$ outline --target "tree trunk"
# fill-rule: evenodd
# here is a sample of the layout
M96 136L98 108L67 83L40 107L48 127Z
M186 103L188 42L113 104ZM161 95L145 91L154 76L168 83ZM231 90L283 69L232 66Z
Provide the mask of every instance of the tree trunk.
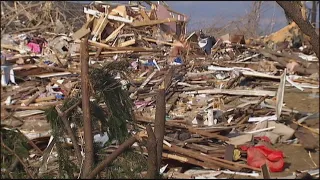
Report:
M289 1L277 1L278 4L283 8L285 12L298 26L305 35L309 36L311 40L310 42L312 46L313 50L318 58L319 60L319 35L317 35L317 34L314 27L307 21L304 20L301 13L297 13L297 12L301 12L299 7L293 2L293 3Z
M81 42L80 46L81 72L81 83L82 101L83 121L84 130L85 152L85 158L83 166L82 177L86 177L89 173L91 169L92 169L94 156L93 145L92 126L91 121L89 101L89 84L88 65L89 61L88 46L88 38L84 38Z
M314 26L312 27L316 27L317 12L317 2L316 1L312 1L312 5L311 20L311 24Z

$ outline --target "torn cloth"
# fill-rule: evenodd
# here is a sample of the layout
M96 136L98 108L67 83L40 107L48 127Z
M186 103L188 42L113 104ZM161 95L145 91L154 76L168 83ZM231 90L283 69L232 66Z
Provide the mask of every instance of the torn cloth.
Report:
M242 146L241 149L247 151L247 161L248 165L253 167L260 168L261 168L262 165L267 164L267 165L271 172L282 172L284 168L284 164L283 153L282 151L272 150L264 146L260 146L250 147Z

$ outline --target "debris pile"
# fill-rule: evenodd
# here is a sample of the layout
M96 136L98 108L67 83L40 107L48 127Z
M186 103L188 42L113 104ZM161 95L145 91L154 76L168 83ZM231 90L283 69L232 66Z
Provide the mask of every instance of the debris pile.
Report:
M42 32L46 31L58 33L68 33L73 30L79 28L84 23L85 19L83 15L82 9L83 5L76 3L72 3L65 1L56 2L52 1L42 1L38 2L30 1L1 1L1 36L8 32L12 33L35 32Z
M160 4L156 5L152 3L149 11L144 7L140 5L117 5L119 6L97 4L84 8L84 11L88 20L84 26L73 34L72 36L75 41L89 34L89 44L90 44L98 48L97 57L101 52L101 48L113 51L138 52L159 50L162 51L165 45L168 46L184 46L181 42L185 39L187 17L180 13L175 12L164 5ZM93 27L89 28L90 24Z
M66 146L71 153L67 156L72 163L80 169L84 143L81 122L83 112L80 103L81 80L80 57L86 54L80 47L80 42L87 40L90 69L90 110L94 127L94 142L100 143L100 158L133 145L131 149L141 157L141 162L148 157L148 172L142 168L141 177L151 177L150 173L152 166L160 169L160 174L168 178L223 178L233 176L244 176L256 178L279 176L294 178L307 174L314 177L319 177L319 170L309 170L319 166L319 162L313 156L319 156L319 129L313 128L318 124L319 114L309 109L303 110L287 106L287 93L306 94L310 103L319 98L319 61L301 36L298 44L295 34L291 35L293 24L269 36L258 39L251 39L240 34L229 34L219 37L210 37L194 32L187 36L186 31L187 16L170 9L166 4L146 2L146 6L140 4L104 4L100 2L85 6L83 10L87 20L81 28L67 34L47 32L37 26L33 29L42 33L16 31L18 26L8 27L1 39L1 126L1 137L9 131L16 129L23 134L29 145L28 164L39 173L27 172L29 177L52 173L57 168L56 160L61 161L58 150ZM298 156L311 159L312 164L299 169L288 169L288 151L279 148L283 146L293 148L303 147ZM111 139L121 131L127 131L134 136L121 145L119 139ZM99 164L88 176L94 178L100 168ZM81 174L75 170L67 175L75 178ZM10 153L10 147L2 143L3 147ZM62 133L65 140L57 140ZM33 8L44 8L41 3ZM31 28L35 25L29 24L24 28ZM63 130L57 135L60 125ZM311 157L310 150L316 151ZM276 175L287 171L286 175ZM9 10L10 4L4 3ZM5 175L10 170L4 169ZM36 22L42 21L34 17ZM155 164L150 163L151 157ZM109 177L103 173L102 177ZM161 161L154 160L160 157Z

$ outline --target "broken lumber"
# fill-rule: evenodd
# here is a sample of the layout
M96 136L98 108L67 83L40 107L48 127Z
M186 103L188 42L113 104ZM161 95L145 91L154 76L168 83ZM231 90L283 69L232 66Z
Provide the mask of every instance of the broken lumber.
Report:
M156 138L157 150L157 171L159 172L161 164L162 155L163 143L162 143L164 138L165 128L165 105L165 92L164 85L163 83L161 87L158 91L158 93L156 101L156 105L155 124L155 128L154 133Z
M244 90L226 89L211 89L209 90L200 90L188 92L185 93L188 94L224 94L235 95L252 96L265 96L267 95L272 97L276 95L277 94L273 91L261 90Z
M147 178L152 179L158 178L157 177L159 173L157 167L157 143L155 135L150 125L147 125L146 128L148 135L147 143L148 157L147 162L148 164L147 169L148 167L147 174Z
M148 26L153 25L166 23L171 22L175 22L179 21L175 18L165 18L167 19L157 20L143 21L139 21L131 23L131 24L133 27Z
M220 167L226 168L232 170L238 171L242 168L231 166L233 165L226 164L219 161L213 160L210 158L199 153L194 152L190 150L185 149L172 144L172 146L171 147L164 145L163 147L164 149L172 152L179 153L186 156L203 161L204 162L212 164L217 166ZM217 170L216 168L215 170Z

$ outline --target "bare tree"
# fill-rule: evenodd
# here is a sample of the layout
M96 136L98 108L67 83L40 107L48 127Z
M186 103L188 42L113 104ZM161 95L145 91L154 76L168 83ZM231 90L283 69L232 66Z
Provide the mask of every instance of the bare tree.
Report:
M248 16L248 23L249 31L251 32L251 36L254 37L258 36L257 35L258 30L259 26L261 11L261 9L262 1L254 1L252 5L251 11Z
M270 26L270 33L269 33L270 35L273 31L275 23L275 11L276 3L273 2L273 13Z
M277 1L278 4L283 8L285 12L298 26L304 34L310 37L310 42L312 46L313 50L318 58L319 60L319 36L316 32L314 27L307 21L304 20L302 13L298 13L296 12L301 12L301 9L296 2L284 1Z
M316 1L312 1L312 5L311 16L311 23L315 28L316 26L317 12L317 5L320 3Z

